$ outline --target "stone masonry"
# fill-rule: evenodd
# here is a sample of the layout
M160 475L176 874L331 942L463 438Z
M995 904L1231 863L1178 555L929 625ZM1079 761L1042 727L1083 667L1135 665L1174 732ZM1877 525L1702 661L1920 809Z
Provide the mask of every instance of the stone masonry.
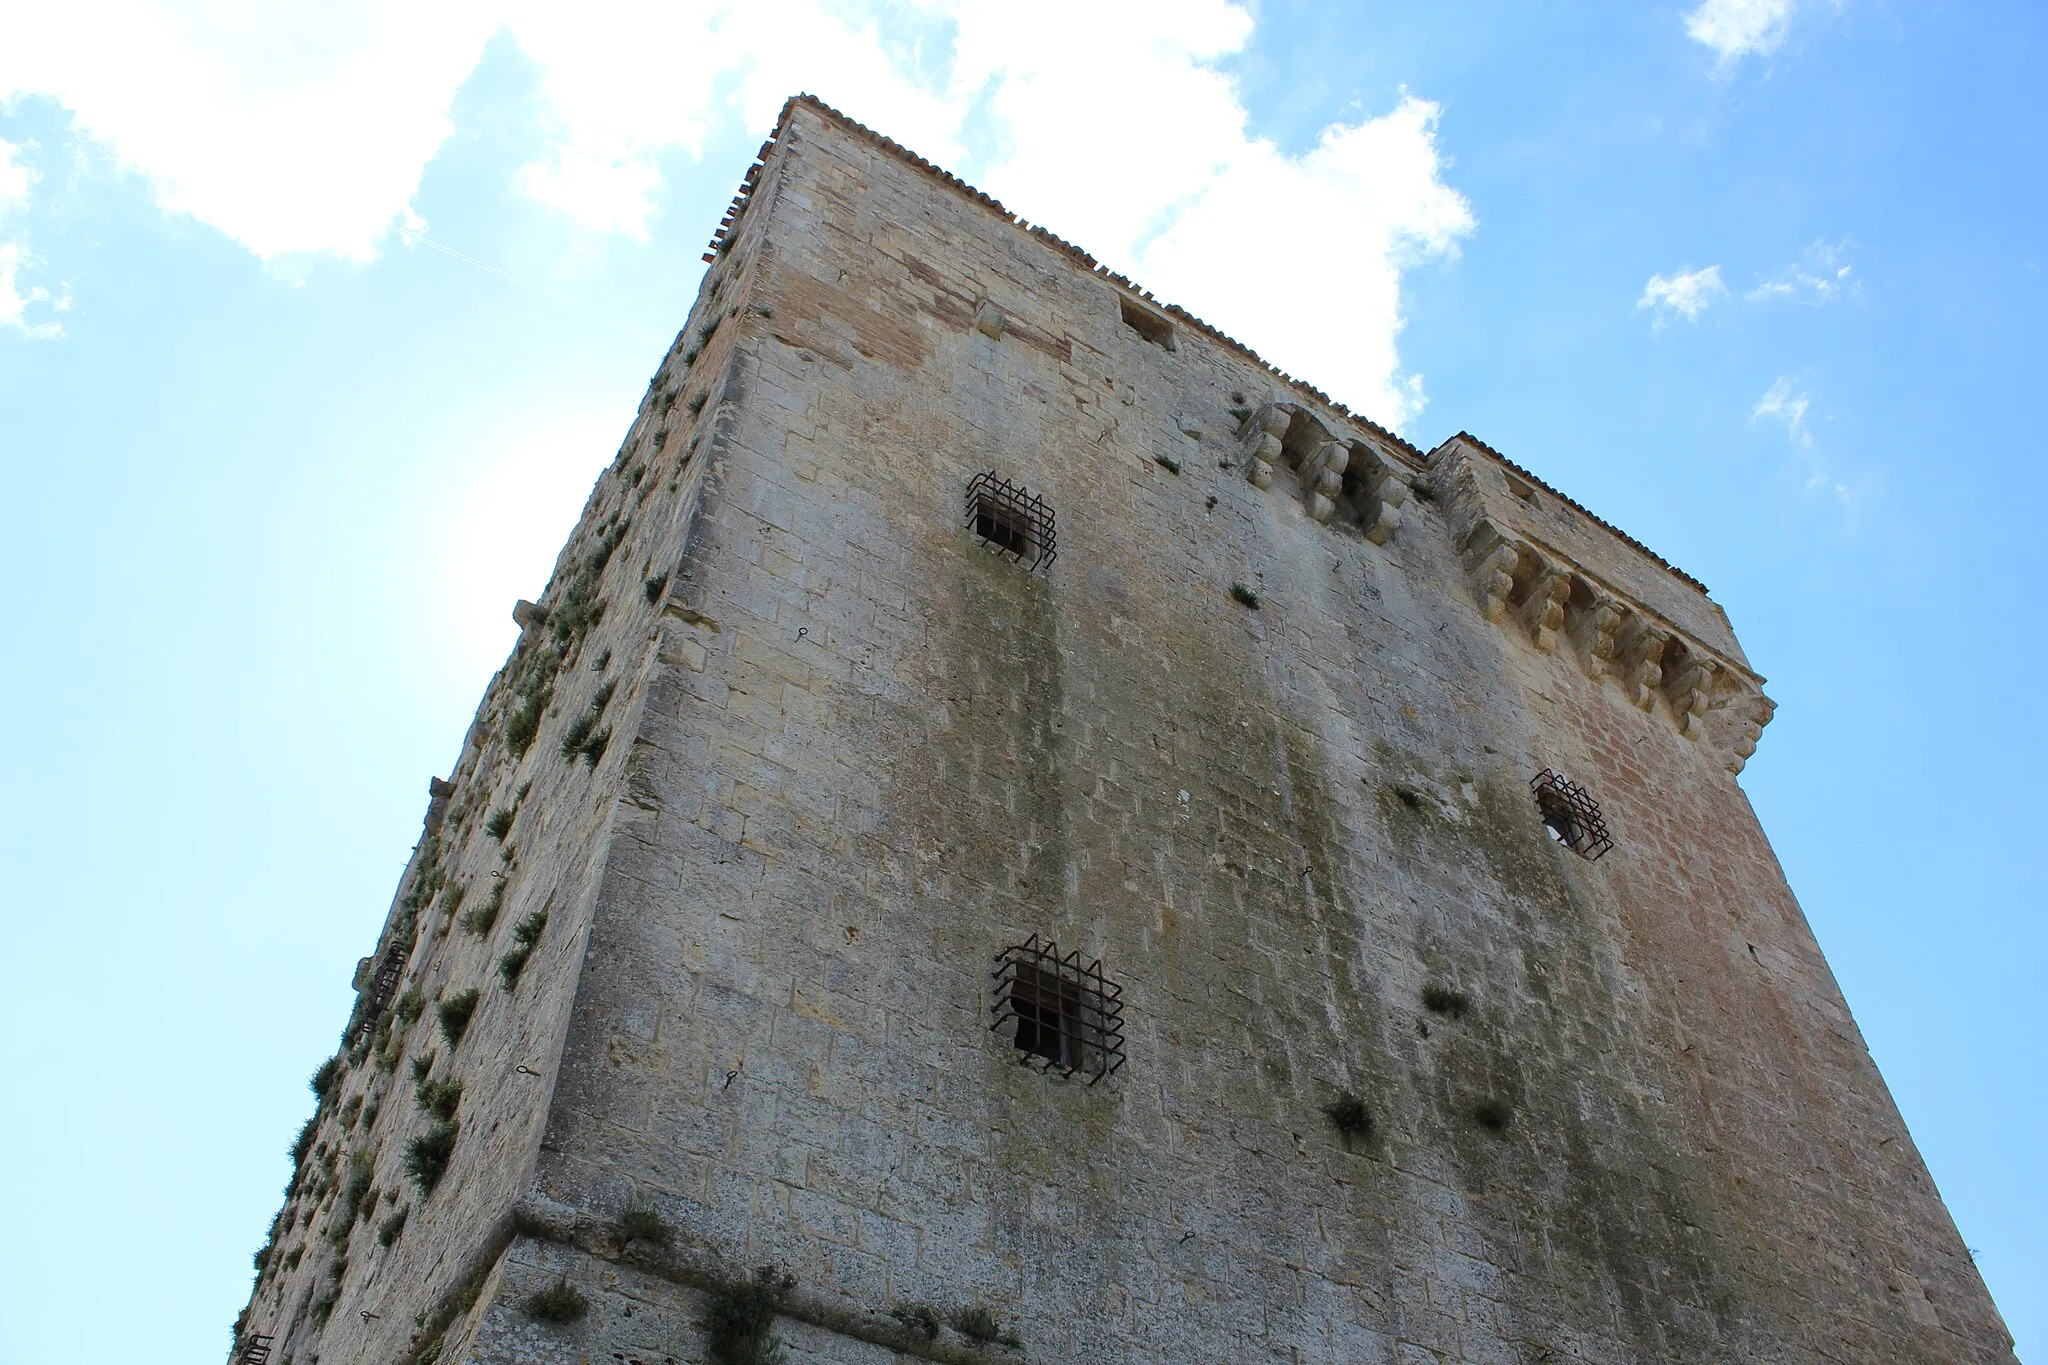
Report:
M372 953L236 1338L237 1361L722 1363L702 1325L757 1265L790 1277L772 1329L792 1362L984 1361L1425 1365L2013 1361L2010 1340L1890 1098L1737 780L1772 710L1725 617L1700 584L1467 434L1424 454L896 145L805 97L789 104L714 243L698 302L485 698ZM1047 1003L1097 961L1121 1036ZM989 500L1005 479L1046 511Z

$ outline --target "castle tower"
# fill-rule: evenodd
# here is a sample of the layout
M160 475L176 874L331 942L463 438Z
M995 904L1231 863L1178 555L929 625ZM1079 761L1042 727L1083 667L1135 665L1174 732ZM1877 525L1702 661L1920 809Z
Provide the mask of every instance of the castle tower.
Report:
M1725 617L1698 582L1469 435L1421 452L885 139L804 97L790 102L720 232L697 303L477 715L370 958L234 1348L247 1361L719 1362L761 1359L762 1326L797 1359L1156 1363L2011 1362L2011 1345L1736 780L1772 710Z

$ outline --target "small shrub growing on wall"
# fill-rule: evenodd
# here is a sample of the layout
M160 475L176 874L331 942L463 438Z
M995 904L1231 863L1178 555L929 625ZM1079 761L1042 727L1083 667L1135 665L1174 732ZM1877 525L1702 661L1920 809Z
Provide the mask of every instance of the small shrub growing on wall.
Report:
M793 1277L764 1264L749 1277L731 1281L710 1292L701 1322L707 1341L710 1365L770 1365L781 1358L780 1344L771 1333L775 1316L795 1284Z
M525 1302L526 1312L537 1320L558 1324L564 1324L578 1320L587 1314L590 1302L578 1289L568 1284L564 1276L554 1285L530 1295Z
M345 1242L357 1218L374 1177L374 1165L370 1158L358 1155L352 1159L328 1232L329 1240L338 1243Z
M470 989L444 999L437 1005L437 1014L442 1032L451 1046L458 1045L469 1024L481 993L475 987Z
M1233 599L1242 605L1252 610L1260 610L1261 600L1258 594L1246 585L1240 582L1234 582L1230 589L1230 594Z
M458 1128L454 1121L438 1121L408 1142L404 1156L404 1170L423 1196L430 1194L445 1173L452 1156L458 1134Z
M416 1088L415 1096L418 1107L445 1121L452 1120L456 1115L463 1092L462 1082L456 1080L425 1081Z
M340 1055L328 1057L318 1068L309 1080L309 1087L323 1102L328 1098L341 1073L342 1063Z
M499 968L502 985L508 991L513 989L544 930L547 920L547 912L542 909L523 918L513 931L515 945L500 959Z
M1022 1341L1013 1333L1003 1329L992 1311L984 1305L978 1303L956 1311L950 1318L952 1326L964 1336L981 1344L996 1343L1014 1349L1022 1347Z
M485 831L490 838L502 841L509 832L516 817L516 812L509 808L502 808L493 812L486 820Z
M1369 1136L1373 1126L1373 1119L1369 1108L1364 1100L1353 1092L1346 1091L1334 1102L1326 1108L1325 1112L1339 1132L1347 1136Z
M472 934L480 937L488 933L493 926L502 908L505 891L505 882L499 881L493 885L490 895L481 903L464 914L461 919L464 929Z
M662 1246L670 1245L675 1237L675 1230L653 1207L636 1201L624 1208L617 1221L617 1229L622 1239L628 1241L639 1240Z
M408 1218L409 1209L401 1209L379 1222L376 1241L382 1246L390 1247L402 1233Z
M920 1303L898 1303L888 1310L890 1316L894 1318L908 1330L928 1341L937 1338L942 1324L937 1314L930 1306Z

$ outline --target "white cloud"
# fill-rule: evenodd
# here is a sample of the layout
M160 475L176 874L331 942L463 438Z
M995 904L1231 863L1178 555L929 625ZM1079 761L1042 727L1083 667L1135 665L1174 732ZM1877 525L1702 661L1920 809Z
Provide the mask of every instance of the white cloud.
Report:
M1793 0L1705 0L1683 17L1688 36L1716 51L1720 68L1728 69L1746 55L1767 55L1775 50L1784 40L1795 5Z
M1672 315L1682 316L1688 322L1693 321L1718 297L1725 297L1728 291L1721 277L1719 266L1715 265L1696 271L1679 270L1669 277L1659 274L1653 275L1645 285L1637 304L1638 309L1657 309L1657 324L1661 325Z
M1139 0L1108 6L1065 0L1024 7L955 0L801 0L775 6L720 0L626 0L565 8L527 0L461 0L427 8L391 0L304 2L119 0L100 7L45 5L21 10L0 53L0 96L47 94L152 185L163 208L207 222L265 259L303 252L371 259L397 227L419 236L412 202L425 169L451 133L451 101L493 37L505 33L534 65L542 151L516 174L517 189L593 231L645 238L658 206L665 156L700 156L714 127L735 118L764 132L787 94L808 89L940 163L972 174L1007 203L1380 419L1398 425L1421 409L1420 378L1398 370L1400 273L1419 258L1450 253L1475 224L1467 201L1442 182L1434 104L1405 94L1384 116L1333 124L1300 156L1251 136L1235 84L1213 64L1244 46L1254 21L1229 0ZM1302 274L1290 279L1270 249L1279 233ZM1267 262L1256 272L1243 263L1250 248Z
M69 307L69 298L53 298L47 289L39 286L23 287L20 281L22 270L32 261L22 241L0 242L0 327L11 328L30 339L43 340L60 338L65 333L62 325L54 321L31 321L29 316L31 305L37 306L37 312L63 312Z
M62 325L52 320L29 321L32 305L38 314L64 312L71 305L68 297L53 298L47 288L24 284L24 274L35 262L23 237L0 242L0 328L10 328L33 340L59 339L65 333ZM0 139L0 222L28 206L37 172L20 158L24 147Z
M25 148L0 138L0 218L15 210L26 207L37 173L18 158Z
M475 0L421 6L397 0L333 0L323 4L230 0L183 4L111 0L95 5L44 4L14 7L0 52L0 100L27 93L53 96L70 112L78 131L111 147L122 165L147 177L164 209L209 222L265 259L292 252L326 252L367 259L393 221L404 217L422 169L451 131L446 111L499 20Z
M1810 406L1810 399L1804 391L1794 395L1791 376L1780 376L1758 402L1752 413L1752 422L1766 417L1785 422L1789 440L1803 449L1813 446L1813 437L1806 423L1806 416Z
M1818 304L1858 290L1859 286L1853 275L1853 268L1839 259L1839 248L1823 243L1816 243L1807 249L1801 261L1762 281L1744 296L1752 300L1787 299Z

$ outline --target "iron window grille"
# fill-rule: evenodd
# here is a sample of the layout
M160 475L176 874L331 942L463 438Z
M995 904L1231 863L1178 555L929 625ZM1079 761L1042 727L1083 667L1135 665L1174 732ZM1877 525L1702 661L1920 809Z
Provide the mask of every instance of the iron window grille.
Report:
M966 524L979 543L1034 572L1048 568L1057 556L1055 514L1042 498L993 471L977 474L968 485L966 496Z
M1612 848L1612 843L1597 803L1580 787L1547 767L1530 782L1546 828L1554 840L1589 860L1597 860Z
M1034 934L1028 941L1003 949L993 973L994 1018L990 1031L1012 1027L1012 1041L1024 1064L1060 1072L1063 1078L1085 1073L1090 1086L1107 1078L1123 1065L1121 985L1106 979L1099 959L1083 965L1079 950L1062 956L1054 942Z
M255 1334L250 1339L237 1360L237 1365L265 1365L269 1362L275 1338L271 1335Z
M367 1032L396 996L408 961L409 945L402 942L393 942L379 961L367 990L362 1017L362 1028Z

